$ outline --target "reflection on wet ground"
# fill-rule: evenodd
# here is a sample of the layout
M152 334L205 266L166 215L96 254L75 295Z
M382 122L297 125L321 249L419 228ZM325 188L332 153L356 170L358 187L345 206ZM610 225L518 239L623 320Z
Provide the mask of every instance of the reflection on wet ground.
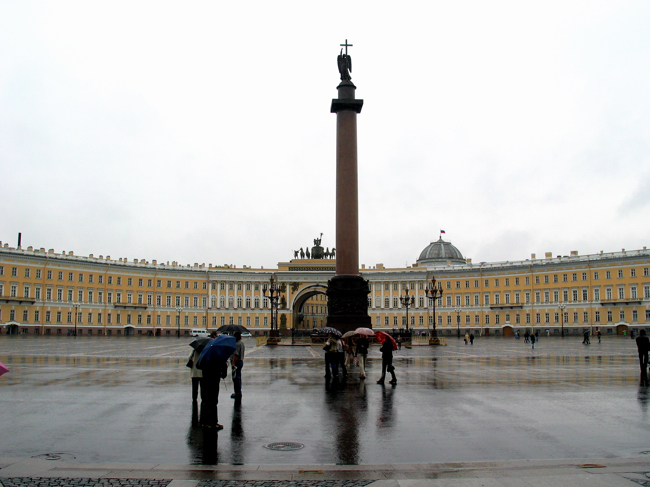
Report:
M364 464L624 456L649 451L648 388L638 386L638 367L632 340L614 340L599 349L575 343L548 340L548 350L532 350L513 340L478 341L474 348L451 343L449 347L402 350L396 353L397 386L375 384L381 372L379 352L371 351L367 381L359 380L358 369L351 369L348 381L326 383L319 349L308 347L255 347L255 341L247 341L249 351L243 372L244 398L237 403L230 398L233 386L229 376L222 384L219 407L220 432L200 427L199 408L191 402L189 372L185 366L189 340L105 339L79 339L0 339L0 360L12 370L0 378L0 456L32 456L61 451L83 460L215 464ZM288 447L277 451L267 446L278 442Z

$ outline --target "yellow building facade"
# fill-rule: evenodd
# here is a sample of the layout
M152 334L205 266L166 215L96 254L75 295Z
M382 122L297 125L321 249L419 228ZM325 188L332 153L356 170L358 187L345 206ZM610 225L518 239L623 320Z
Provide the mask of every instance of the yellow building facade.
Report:
M327 311L327 281L335 275L335 260L298 258L278 264L277 269L264 269L187 265L77 255L51 250L13 248L6 244L0 247L0 325L3 333L54 335L78 334L95 336L124 335L189 336L192 329L215 330L224 324L241 324L257 335L268 335L270 328L270 304L263 292L272 275L282 286L278 323L283 334L308 331L325 326ZM645 249L585 255L553 256L548 253L542 258L532 257L523 261L472 264L449 243L441 239L429 244L413 267L388 269L379 264L370 268L362 267L359 272L369 283L368 311L375 329L389 330L408 327L416 334L429 334L435 328L442 337L470 331L477 335L501 336L528 330L545 335L576 334L600 329L604 335L626 333L650 326L650 251ZM425 293L433 276L442 288L442 297L434 304ZM408 308L402 302L406 292L413 299Z

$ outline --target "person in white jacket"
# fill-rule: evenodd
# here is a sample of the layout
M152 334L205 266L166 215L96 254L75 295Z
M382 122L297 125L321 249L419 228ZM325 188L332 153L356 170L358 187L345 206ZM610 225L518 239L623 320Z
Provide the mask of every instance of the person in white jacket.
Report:
M190 361L192 362L191 369L191 373L190 373L192 384L192 399L193 403L196 403L198 398L199 393L199 389L201 385L202 375L202 371L196 367L198 361L200 356L200 352L193 349L188 359L188 366Z

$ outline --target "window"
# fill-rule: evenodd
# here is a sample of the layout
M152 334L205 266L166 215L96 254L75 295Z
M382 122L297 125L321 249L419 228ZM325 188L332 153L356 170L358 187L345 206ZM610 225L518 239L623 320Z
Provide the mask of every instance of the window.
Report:
M630 277L635 278L636 276L636 269L630 269Z
M625 298L624 293L624 289L623 287L619 287L618 290L618 299L623 299Z
M611 279L611 271L607 270L609 271L606 271L606 279Z
M577 273L572 273L572 281L575 282L578 280L577 277Z
M600 290L599 288L595 288L594 291L594 299L595 301L599 301L600 299Z
M558 276L559 275L555 274L553 276L553 283L558 283Z
M618 277L619 278L623 278L623 270L621 269L619 269L617 273Z
M598 271L594 271L594 280L599 280L599 273Z
M549 277L550 276L546 275L544 277L544 284L548 284L549 282Z

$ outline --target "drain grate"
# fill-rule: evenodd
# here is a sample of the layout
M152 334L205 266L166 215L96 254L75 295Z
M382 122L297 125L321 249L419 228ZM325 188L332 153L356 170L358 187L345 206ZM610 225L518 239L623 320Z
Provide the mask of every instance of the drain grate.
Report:
M31 456L34 458L54 461L57 460L73 460L77 458L73 454L57 452L58 453L47 453Z
M266 448L275 451L292 451L299 450L304 448L304 444L293 442L275 442L263 446Z

